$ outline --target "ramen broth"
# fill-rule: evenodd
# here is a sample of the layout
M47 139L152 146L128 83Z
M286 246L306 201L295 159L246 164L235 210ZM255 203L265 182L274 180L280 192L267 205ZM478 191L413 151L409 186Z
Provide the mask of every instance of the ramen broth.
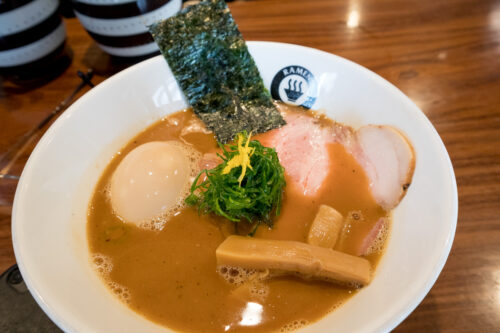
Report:
M169 116L156 123L137 136L114 157L99 181L89 208L88 237L94 263L113 292L137 312L154 322L182 332L241 332L290 331L318 320L333 310L356 293L356 289L319 281L309 281L291 276L279 276L241 284L245 270L224 269L226 280L216 269L215 251L228 235L236 233L234 225L221 217L210 215L199 215L196 208L185 207L170 216L161 230L147 230L124 222L114 214L110 204L108 188L112 173L126 154L136 147L149 141L176 140L189 144L202 153L216 152L217 145L213 135L205 130L190 109ZM322 203L337 209L345 218L346 224L334 249L356 255L356 250L378 219L388 214L372 199L368 180L362 168L340 143L330 143L328 149L331 162L331 169L321 190L313 197L304 197L287 178L281 215L276 218L272 229L260 225L254 237L261 238L305 241L309 227ZM374 269L381 255L380 251L366 257ZM318 117L323 126L333 126L333 122L325 117ZM300 108L282 107L287 112L306 112ZM247 231L243 225L238 231L243 234ZM253 136L258 140L268 134ZM311 117L316 115L308 110Z

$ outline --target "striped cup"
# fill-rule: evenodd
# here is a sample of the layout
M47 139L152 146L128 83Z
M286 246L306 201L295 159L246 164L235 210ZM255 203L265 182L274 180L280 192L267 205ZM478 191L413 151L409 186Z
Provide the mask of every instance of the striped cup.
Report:
M154 54L159 52L158 48L148 31L147 26L158 20L167 18L177 13L181 7L182 0L73 0L72 4L75 14L81 23L102 50L112 55L122 57L140 57Z
M45 71L51 71L56 62L64 52L66 33L65 27L58 13L59 0L5 0L0 2L0 74L15 75Z

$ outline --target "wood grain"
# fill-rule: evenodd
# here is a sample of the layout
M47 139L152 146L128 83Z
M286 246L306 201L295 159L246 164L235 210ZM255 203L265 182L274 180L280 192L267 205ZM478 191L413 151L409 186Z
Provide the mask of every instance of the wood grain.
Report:
M292 43L313 47L345 57L374 71L398 87L420 107L435 126L444 141L454 166L459 190L459 217L456 237L448 262L435 285L420 305L395 331L402 332L494 332L500 329L500 1L488 0L477 1L453 0L374 0L366 1L322 0L312 1L288 0L272 1L236 1L229 5L246 40L265 40ZM79 83L75 70L92 67L97 71L93 82L98 83L129 64L114 60L100 51L74 18L66 21L68 31L68 44L73 54L73 61L70 67L58 78L35 89L21 89L5 81L0 91L0 153L21 135L41 119ZM10 218L8 210L0 209L0 272L15 262L10 237ZM14 185L2 183L0 187L0 202L11 200ZM359 19L356 25L356 12Z

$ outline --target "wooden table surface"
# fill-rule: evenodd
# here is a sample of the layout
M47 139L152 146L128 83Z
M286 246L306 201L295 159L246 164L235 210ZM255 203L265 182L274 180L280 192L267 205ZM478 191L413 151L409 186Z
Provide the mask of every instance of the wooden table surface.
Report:
M293 43L312 47L336 54L358 63L377 73L399 88L417 104L435 126L446 146L455 169L459 193L459 215L456 236L449 258L438 280L428 295L412 314L397 328L396 332L489 332L500 331L500 1L490 0L368 0L320 0L314 1L292 0L266 1L236 1L229 5L246 40L263 40ZM112 59L100 51L75 18L65 20L68 32L67 42L73 56L72 64L61 76L37 88L21 88L5 81L0 89L0 153L4 152L17 138L35 125L80 83L75 71L90 68L95 70L94 83L100 82L129 64ZM0 180L0 273L15 263L11 240L9 203L15 190L15 181ZM17 167L22 168L25 157Z

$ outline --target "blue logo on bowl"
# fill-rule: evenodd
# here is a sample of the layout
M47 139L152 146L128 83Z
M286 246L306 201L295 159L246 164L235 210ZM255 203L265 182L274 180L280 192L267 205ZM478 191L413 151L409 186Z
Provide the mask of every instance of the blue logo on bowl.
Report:
M302 106L308 109L312 107L317 97L317 84L314 75L307 69L301 66L296 65L293 65L285 67L275 74L271 84L271 94L274 99L283 101L283 102L294 105Z

